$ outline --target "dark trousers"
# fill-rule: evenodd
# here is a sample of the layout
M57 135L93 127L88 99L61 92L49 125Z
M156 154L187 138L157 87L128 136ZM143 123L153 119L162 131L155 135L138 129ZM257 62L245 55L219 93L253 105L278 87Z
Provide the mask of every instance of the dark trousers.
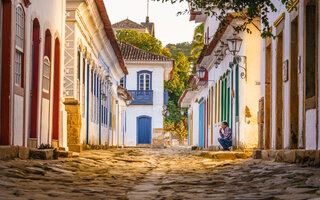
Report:
M220 143L224 150L229 150L229 147L233 146L232 145L232 141L231 141L227 139L222 138L218 138L219 143Z

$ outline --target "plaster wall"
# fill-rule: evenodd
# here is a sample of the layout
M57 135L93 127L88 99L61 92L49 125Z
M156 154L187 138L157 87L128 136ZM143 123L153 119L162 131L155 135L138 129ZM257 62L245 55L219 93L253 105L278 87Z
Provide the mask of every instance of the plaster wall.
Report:
M146 64L142 62L140 63L128 63L126 64L129 73L126 77L126 89L130 91L131 90L137 90L137 73L142 70L147 70L152 72L152 79L153 101L153 105L130 105L127 109L126 114L127 112L127 130L125 146L135 146L137 143L137 117L144 115L152 117L152 130L156 128L163 129L163 118L162 113L164 104L164 69L162 65L155 62Z
M42 81L42 69L43 63L45 30L50 30L52 36L51 45L52 47L51 62L54 58L54 41L57 36L60 40L60 60L61 72L63 72L63 67L62 63L63 59L63 43L61 39L63 35L64 9L64 1L48 0L49 1L34 0L29 7L25 7L23 1L19 0L12 0L12 15L15 16L16 5L21 4L24 10L25 16L25 43L24 50L25 88L25 101L19 102L20 106L16 106L17 102L13 102L13 99L20 99L18 98L12 98L11 109L12 124L11 125L17 132L14 131L11 135L11 138L18 142L13 145L22 145L27 146L28 142L27 141L29 137L30 109L31 100L30 97L31 86L32 52L32 24L34 19L37 18L40 24L40 37L43 38L40 43L39 76L39 81L38 116L38 131L37 136L38 138L37 145L41 145L40 137L46 137L50 139L45 142L45 144L51 144L51 139L52 117L51 115L47 118L45 123L48 125L48 131L44 133L40 132L40 126L43 121L41 117L42 107L41 101ZM51 92L53 87L53 65L51 64L51 86L50 90ZM52 111L52 92L51 93L50 103L47 107L48 113ZM11 60L14 61L14 48L12 48ZM15 27L15 17L13 17L11 26ZM15 38L15 29L14 27L12 33L13 34L12 38ZM14 80L14 74L12 70L11 75L11 80ZM12 47L14 47L15 41L12 39ZM13 88L14 81L11 82L11 88ZM24 117L25 123L22 122ZM10 95L13 96L13 91ZM16 127L21 125L21 128ZM17 118L17 121L13 120ZM22 124L26 124L23 127Z
M278 9L278 12L268 14L270 24L272 24L280 17L282 13L285 13L283 36L283 61L289 60L289 72L290 70L290 61L291 19L290 15L296 15L298 16L299 30L299 46L298 55L301 59L301 71L298 75L299 113L299 137L298 141L300 149L304 147L302 136L305 131L305 149L317 149L315 142L317 139L317 135L319 130L315 128L320 115L316 110L308 110L305 114L304 102L305 80L304 76L305 70L304 68L305 64L305 54L304 50L305 44L305 33L304 29L305 25L304 20L305 13L304 12L304 5L305 1L299 1L297 10L293 9L290 14L281 3L277 1L272 1ZM290 148L290 78L289 81L283 83L283 148ZM274 87L276 84L276 65L277 53L276 51L277 41L272 39L272 86L272 102L277 102L276 101L276 88ZM261 65L261 96L265 95L265 83L264 79L265 65L265 40L262 40L261 45L261 58L262 56ZM277 111L274 103L272 103L272 148L275 148L276 120L276 113ZM276 33L276 26L272 29L274 36ZM297 14L292 13L297 12ZM318 139L320 142L319 136Z

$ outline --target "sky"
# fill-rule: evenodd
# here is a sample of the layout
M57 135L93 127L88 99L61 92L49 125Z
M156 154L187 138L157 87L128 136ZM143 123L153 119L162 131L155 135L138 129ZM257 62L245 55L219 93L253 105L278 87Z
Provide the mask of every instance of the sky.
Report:
M188 4L186 2L180 3L171 4L170 2L162 3L161 1L157 2L150 0L150 8L149 12L150 22L155 22L155 37L161 41L164 46L169 43L175 44L182 42L192 42L193 32L196 25L194 21L190 22L189 19L189 14L186 14L177 16L178 11L183 11L188 8ZM147 0L104 0L109 17L112 24L116 23L125 19L128 18L133 21L139 23L146 21L147 9Z

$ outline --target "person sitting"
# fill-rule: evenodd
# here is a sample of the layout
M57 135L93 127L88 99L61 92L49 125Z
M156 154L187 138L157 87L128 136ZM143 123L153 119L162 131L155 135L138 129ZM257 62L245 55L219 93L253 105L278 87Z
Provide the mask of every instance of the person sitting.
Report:
M233 146L232 145L232 133L231 128L228 127L228 123L226 122L222 122L222 127L221 127L219 132L221 137L217 139L225 151L229 151L229 147Z

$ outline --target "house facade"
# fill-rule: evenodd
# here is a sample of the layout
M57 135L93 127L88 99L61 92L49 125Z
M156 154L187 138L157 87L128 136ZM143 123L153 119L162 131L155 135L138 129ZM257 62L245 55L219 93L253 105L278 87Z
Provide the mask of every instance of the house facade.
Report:
M301 0L293 1L291 8L287 8L276 1L272 1L278 7L278 12L268 14L269 22L272 26L271 32L278 37L275 39L268 38L261 41L261 45L262 49L261 54L261 103L260 110L261 116L260 123L261 129L259 133L260 138L259 147L262 149L296 149L315 150L320 149L319 124L319 112L318 108L319 102L319 52L318 48L319 44L319 2L315 1Z
M254 21L255 25L250 25L251 34L243 32L235 33L231 25L240 24L242 19L235 14L229 14L230 25L226 26L222 26L214 17L209 17L204 14L198 13L193 17L193 12L190 19L204 23L205 36L204 47L197 61L197 70L201 69L205 72L203 77L199 77L198 74L190 76L190 84L192 88L185 91L179 101L179 106L188 108L189 134L189 145L215 149L219 144L218 139L220 136L219 132L222 122L227 121L232 131L233 148L247 149L256 148L258 141L258 122L257 117L259 97L260 79L260 52L256 50L260 48L260 31L255 26L260 26L259 18ZM232 54L227 44L229 39L234 37L241 38L242 44L236 55Z
M120 107L126 104L126 99L121 98L118 94L118 86L121 78L128 73L123 61L120 49L117 43L105 8L102 0L90 0L86 1L80 0L78 1L67 1L66 8L65 40L66 40L65 54L64 95L67 114L67 123L68 147L74 151L80 151L83 145L119 145L120 141L121 121L124 121L123 109Z
M34 148L43 145L74 151L80 151L84 145L121 145L125 132L124 125L126 108L132 98L125 88L119 87L121 78L128 73L102 0L51 0L47 1L37 0L14 0L0 2L1 46L0 50L1 74L1 120L0 145L16 145Z
M163 112L168 102L168 93L164 91L164 81L171 79L171 72L174 66L174 61L167 57L147 52L124 42L120 42L120 47L129 73L122 80L121 84L127 89L134 99L128 107L126 114L126 126L127 134L125 140L125 146L150 145L157 145L163 136Z
M63 39L64 35L64 19L65 2L53 0L46 1L36 0L31 1L27 0L0 1L1 41L1 135L0 145L13 145L34 147L43 144L55 144L60 143L60 147L67 147L66 139L62 134L66 129L66 124L60 122L57 127L52 123L59 122L63 118L64 112L64 106L62 96L62 76L64 69L63 61L64 57L63 53L64 45Z

